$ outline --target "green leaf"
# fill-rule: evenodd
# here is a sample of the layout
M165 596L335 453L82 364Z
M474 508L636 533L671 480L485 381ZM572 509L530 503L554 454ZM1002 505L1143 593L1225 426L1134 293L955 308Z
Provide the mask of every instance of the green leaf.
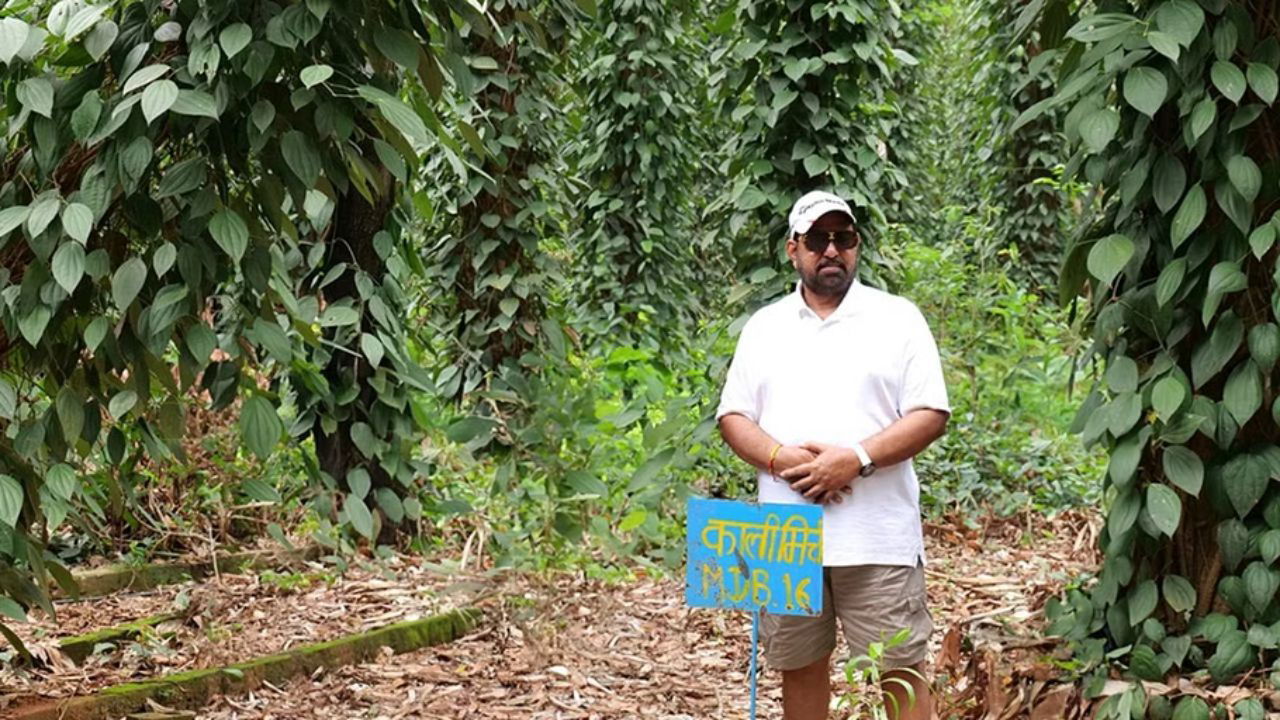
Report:
M826 172L831 164L824 158L816 154L811 154L804 159L803 165L807 174L811 177L816 177Z
M119 36L119 29L116 23L110 20L104 20L96 25L85 38L83 42L85 49L95 61L101 61Z
M126 389L119 392L112 397L108 405L108 410L113 419L118 421L124 418L128 412L132 410L136 405L138 397L135 391Z
M147 137L139 136L130 142L119 155L119 164L121 172L129 183L135 184L139 181L149 165L153 157L153 147Z
M1166 213L1173 208L1181 197L1186 187L1186 173L1180 161L1173 154L1164 154L1156 163L1153 170L1153 181L1152 190L1153 198L1161 211Z
M1123 234L1113 234L1096 242L1088 255L1087 266L1090 273L1104 285L1109 285L1122 270L1132 257L1134 252L1134 246L1132 240Z
M1274 368L1280 357L1280 327L1273 323L1266 323L1255 326L1251 329L1248 336L1248 345L1251 356L1260 368Z
M1253 648L1248 644L1246 633L1238 630L1233 630L1225 634L1218 644L1217 649L1208 662L1208 667L1213 678L1220 683L1225 683L1237 674L1251 665L1254 658Z
M384 355L384 348L378 338L368 333L362 333L360 342L361 350L369 362L370 366L377 367L380 363Z
M0 521L11 528L15 528L22 509L25 494L22 487L18 482L8 475L0 474Z
M85 345L91 352L96 350L106 336L110 326L105 317L96 317L85 327L84 334Z
M398 524L402 522L406 515L403 503L393 490L389 488L378 488L375 494L377 504L391 523Z
M74 137L78 140L83 142L91 135L98 125L102 109L102 101L97 91L88 91L82 98L76 109L72 113L70 123Z
M172 114L219 119L217 100L211 95L203 91L180 89L176 98L169 110Z
M126 312L140 291L145 281L147 274L147 266L141 259L135 256L129 259L118 268L112 279L112 294L114 302L121 312Z
M1119 127L1120 121L1119 115L1115 110L1108 108L1100 108L1092 112L1083 119L1080 125L1081 137L1089 151L1096 154L1104 150L1114 137Z
M1206 295L1205 304L1202 313L1202 322L1207 326L1217 314L1217 310L1222 299L1228 294L1242 290L1247 287L1247 279L1237 262L1222 262L1215 265L1211 270Z
M13 58L27 43L30 27L27 23L15 17L0 18L0 61L8 65Z
M71 203L64 207L61 214L63 228L69 236L81 243L86 243L93 226L94 217L91 209L80 203Z
M55 496L67 501L71 500L77 488L77 478L75 470L65 463L59 463L50 468L45 478L45 485Z
M304 68L300 73L300 78L306 88L310 88L316 85L324 82L333 75L333 68L328 65L322 64L316 64Z
M1228 411L1239 425L1243 426L1248 422L1261 406L1263 398L1262 376L1257 366L1252 360L1248 360L1233 371L1225 385L1223 402Z
M629 513L619 524L619 530L622 532L629 532L642 525L646 520L648 515L646 510L642 509L636 509Z
M209 232L217 244L232 260L234 264L239 265L247 249L249 240L249 231L244 221L234 209L226 208L213 216L209 222Z
M125 82L123 89L123 94L128 94L143 87L167 74L171 69L168 65L162 64L154 64L138 70L131 74Z
M1224 565L1228 572L1233 572L1246 553L1249 539L1247 527L1237 519L1230 519L1220 523L1217 529L1217 538Z
M1167 536L1171 537L1179 526L1182 508L1180 499L1172 489L1160 484L1152 484L1147 486L1146 499L1146 508L1157 528Z
M460 444L469 444L480 438L489 439L497 427L497 423L493 419L479 416L471 416L451 424L446 430L445 435L450 441Z
M31 111L50 119L52 115L53 93L53 86L46 77L32 77L18 84L16 88L16 98L22 105Z
M1216 119L1217 112L1216 103L1212 98L1205 98L1196 104L1191 114L1190 123L1192 138L1196 142L1212 126Z
M1271 529L1262 533L1259 537L1259 549L1264 561L1270 565L1278 558L1280 558L1280 529Z
M380 443L376 437L371 427L367 423L357 422L351 426L350 432L350 436L352 440L361 454L368 458L377 458L380 452Z
M323 312L318 320L319 324L323 327L333 327L353 325L359 322L360 318L359 312L352 307L341 305L331 305Z
M1123 87L1123 94L1126 101L1133 107L1149 117L1153 117L1163 103L1168 93L1168 83L1163 73L1151 67L1142 66L1133 68L1126 74Z
M1108 386L1114 393L1131 393L1137 391L1139 372L1136 362L1127 356L1120 355L1115 357L1109 364L1106 371L1106 378Z
M283 502L283 498L276 489L260 478L249 478L241 484L241 492L250 499L258 502L277 503Z
M99 5L90 5L81 7L66 25L61 34L64 41L69 43L76 39L83 33L93 27L110 8L106 3Z
M1182 576L1174 574L1170 574L1165 576L1162 582L1163 595L1169 607L1178 612L1186 612L1191 610L1195 607L1196 597L1196 591L1190 582Z
M0 211L0 238L2 238L10 232L21 225L27 220L30 211L28 206L17 205L5 208Z
M83 276L85 255L83 246L76 242L64 242L53 255L51 262L53 275L56 282L69 294L73 292Z
M1210 720L1210 715L1209 708L1205 701L1199 697L1188 695L1184 695L1179 701L1173 713L1172 720Z
M1173 0L1161 4L1154 15L1154 19L1159 30L1173 37L1181 46L1189 48L1200 32L1204 25L1204 12L1193 0Z
M379 52L403 68L416 72L419 64L419 44L412 36L405 32L391 27L383 27L374 34L374 43Z
M1277 99L1278 79L1276 71L1269 66L1258 62L1252 62L1247 69L1247 77L1248 85L1253 91L1265 104L1270 105Z
M84 425L84 417L85 411L83 401L75 390L68 385L64 385L58 392L55 403L58 419L63 431L63 435L69 445L73 445L75 441L80 435Z
M268 99L263 99L256 102L252 109L251 118L254 125L260 132L265 131L271 124L275 118L276 112L274 105Z
M674 454L674 450L669 448L645 461L634 473L627 487L627 492L632 493L642 489L648 489L655 481L664 467L669 463Z
M1183 243L1203 222L1207 208L1207 199L1202 186L1198 182L1185 196L1172 222L1171 233L1172 244L1175 249Z
M187 330L185 337L186 345L192 357L202 364L209 362L212 352L217 346L217 337L210 328L202 324L195 324Z
M1152 30L1148 32L1147 38L1152 48L1176 63L1180 55L1180 47L1176 38L1169 34L1156 30Z
M348 487L351 494L358 498L363 499L367 496L371 487L371 477L366 469L357 467L348 472L346 478Z
M245 401L241 411L240 426L242 436L249 449L259 458L265 460L272 454L284 431L284 426L271 402L261 395L253 395Z
M41 339L51 317L51 311L44 305L37 305L19 319L18 323L20 332L30 345L36 346Z
M1159 597L1157 586L1153 580L1146 580L1137 586L1130 594L1128 600L1128 618L1131 626L1137 626L1155 610Z
M358 533L371 540L374 540L374 528L372 515L363 500L353 495L347 495L343 508L347 519Z
M1246 155L1238 155L1231 158L1227 163L1227 169L1232 184L1246 200L1250 202L1254 201L1257 197L1262 185L1262 174L1256 163Z
M375 105L389 122L404 135L407 140L417 148L426 147L430 142L430 137L425 124L420 116L399 99L383 91L367 85L357 87L357 92L364 98Z
M22 606L8 597L0 596L0 613L18 622L26 623L28 620L26 613Z
M272 320L259 318L254 324L250 334L252 340L265 348L268 352L278 363L286 364L292 361L292 347L289 338L276 322Z
M1203 484L1204 470L1202 459L1186 446L1165 446L1162 455L1162 462L1165 477L1176 486L1191 495L1198 496Z
M178 87L172 80L161 80L147 86L142 95L141 105L144 117L149 123L167 111L175 102L179 92Z
M1249 241L1250 248L1255 257L1260 261L1275 243L1277 233L1275 224L1267 222L1260 225L1250 234Z
M51 223L58 215L61 203L56 191L42 194L30 207L30 211L27 216L26 223L28 235L33 238L39 236Z
M1182 380L1173 376L1165 376L1156 383L1152 391L1152 405L1160 418L1167 423L1181 406L1187 395L1187 388Z
M203 187L206 182L206 169L208 165L208 158L200 156L196 156L177 163L170 167L165 173L155 192L154 199L161 199L181 195Z
M1244 582L1246 594L1250 604L1257 612L1262 613L1270 604L1280 586L1280 579L1269 569L1265 563L1255 561L1246 568L1242 576Z
M1221 60L1214 63L1210 71L1211 80L1216 88L1228 99L1234 103L1238 104L1244 94L1247 84L1245 75L1237 66L1230 62Z
M1240 346L1244 339L1244 330L1242 322L1234 313L1230 311L1218 318L1209 339L1197 347L1192 357L1192 371L1193 385L1197 390L1225 367Z
M15 388L7 381L0 377L0 417L9 420L13 420L16 414L17 404L17 394Z
M296 130L290 130L284 134L280 145L282 154L289 167L307 189L313 187L321 172L321 163L319 157L314 148L302 133Z
M246 23L236 23L225 28L219 33L219 43L226 57L232 58L247 46L252 41L252 29Z
M1259 502L1266 490L1269 480L1269 468L1264 458L1251 454L1241 454L1234 457L1223 466L1222 477L1231 479L1224 483L1227 497L1239 517L1244 518Z

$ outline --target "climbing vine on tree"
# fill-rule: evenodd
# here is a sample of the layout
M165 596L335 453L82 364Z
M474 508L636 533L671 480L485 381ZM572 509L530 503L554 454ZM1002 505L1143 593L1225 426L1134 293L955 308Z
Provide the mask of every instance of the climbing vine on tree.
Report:
M1280 398L1277 394L1280 302L1277 234L1280 229L1280 112L1277 105L1280 21L1271 2L1167 0L1139 3L1103 2L1078 12L1069 2L1031 2L1026 18L1043 11L1043 35L1064 37L1054 51L1063 64L1056 94L1028 109L1017 122L1021 126L1058 107L1065 110L1064 131L1077 150L1067 170L1097 188L1084 230L1072 246L1062 270L1062 297L1091 296L1094 353L1104 367L1076 422L1087 444L1100 443L1111 452L1105 483L1112 500L1101 542L1106 558L1097 584L1050 606L1053 629L1081 642L1084 658L1101 663L1105 650L1120 647L1129 672L1138 679L1157 680L1174 671L1206 668L1218 683L1276 659L1280 614L1280 485ZM1208 717L1202 703L1185 698L1187 717Z
M865 235L884 222L883 200L891 189L905 184L906 179L894 163L894 151L887 143L900 119L894 72L918 61L899 47L901 10L896 2L877 0L846 0L814 3L789 0L785 2L742 2L728 20L740 24L742 34L730 56L735 67L721 80L725 115L743 128L735 137L727 173L733 183L709 212L727 214L729 237L749 236L751 241L734 243L740 274L765 285L766 296L782 291L777 264L789 210L799 192L822 187L846 196L859 212ZM753 287L747 284L740 291L749 294Z
M82 473L107 467L112 483L127 484L140 453L157 460L182 453L186 410L203 389L215 409L238 404L244 444L264 459L284 440L314 438L319 462L317 506L325 516L372 538L380 525L417 513L416 500L400 498L417 479L406 394L431 385L404 351L401 284L412 266L399 199L431 140L428 88L442 89L438 49L454 28L414 2L370 4L212 0L177 4L153 1L28 3L0 21L0 116L5 128L0 194L0 609L13 618L37 603L52 613L41 584L48 570L65 583L69 577L44 549L45 538L80 498ZM401 96L405 77L418 89Z

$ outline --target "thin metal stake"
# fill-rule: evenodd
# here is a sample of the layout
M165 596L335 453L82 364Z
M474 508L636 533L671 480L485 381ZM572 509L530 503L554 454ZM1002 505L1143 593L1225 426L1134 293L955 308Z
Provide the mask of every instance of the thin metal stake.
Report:
M760 618L760 610L758 606L753 613L752 640L749 674L750 672L750 720L756 720L757 684L757 653Z

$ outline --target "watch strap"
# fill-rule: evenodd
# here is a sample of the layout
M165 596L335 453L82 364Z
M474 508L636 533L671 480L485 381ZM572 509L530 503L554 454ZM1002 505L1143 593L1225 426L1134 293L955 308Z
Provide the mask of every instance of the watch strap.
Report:
M866 450L861 443L855 443L853 449L859 458L863 471L869 467L874 468L874 464ZM860 472L860 474L870 474L868 473Z

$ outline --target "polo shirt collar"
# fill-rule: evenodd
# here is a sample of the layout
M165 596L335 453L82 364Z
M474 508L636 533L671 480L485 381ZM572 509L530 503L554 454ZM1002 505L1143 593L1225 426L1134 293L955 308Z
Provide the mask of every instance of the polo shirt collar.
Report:
M857 296L861 295L864 287L856 277L841 302L833 313L827 319L847 317L854 315L860 306ZM804 298L802 290L803 286L802 281L797 281L796 289L792 295L795 304L798 317L818 319L818 315L809 307Z

